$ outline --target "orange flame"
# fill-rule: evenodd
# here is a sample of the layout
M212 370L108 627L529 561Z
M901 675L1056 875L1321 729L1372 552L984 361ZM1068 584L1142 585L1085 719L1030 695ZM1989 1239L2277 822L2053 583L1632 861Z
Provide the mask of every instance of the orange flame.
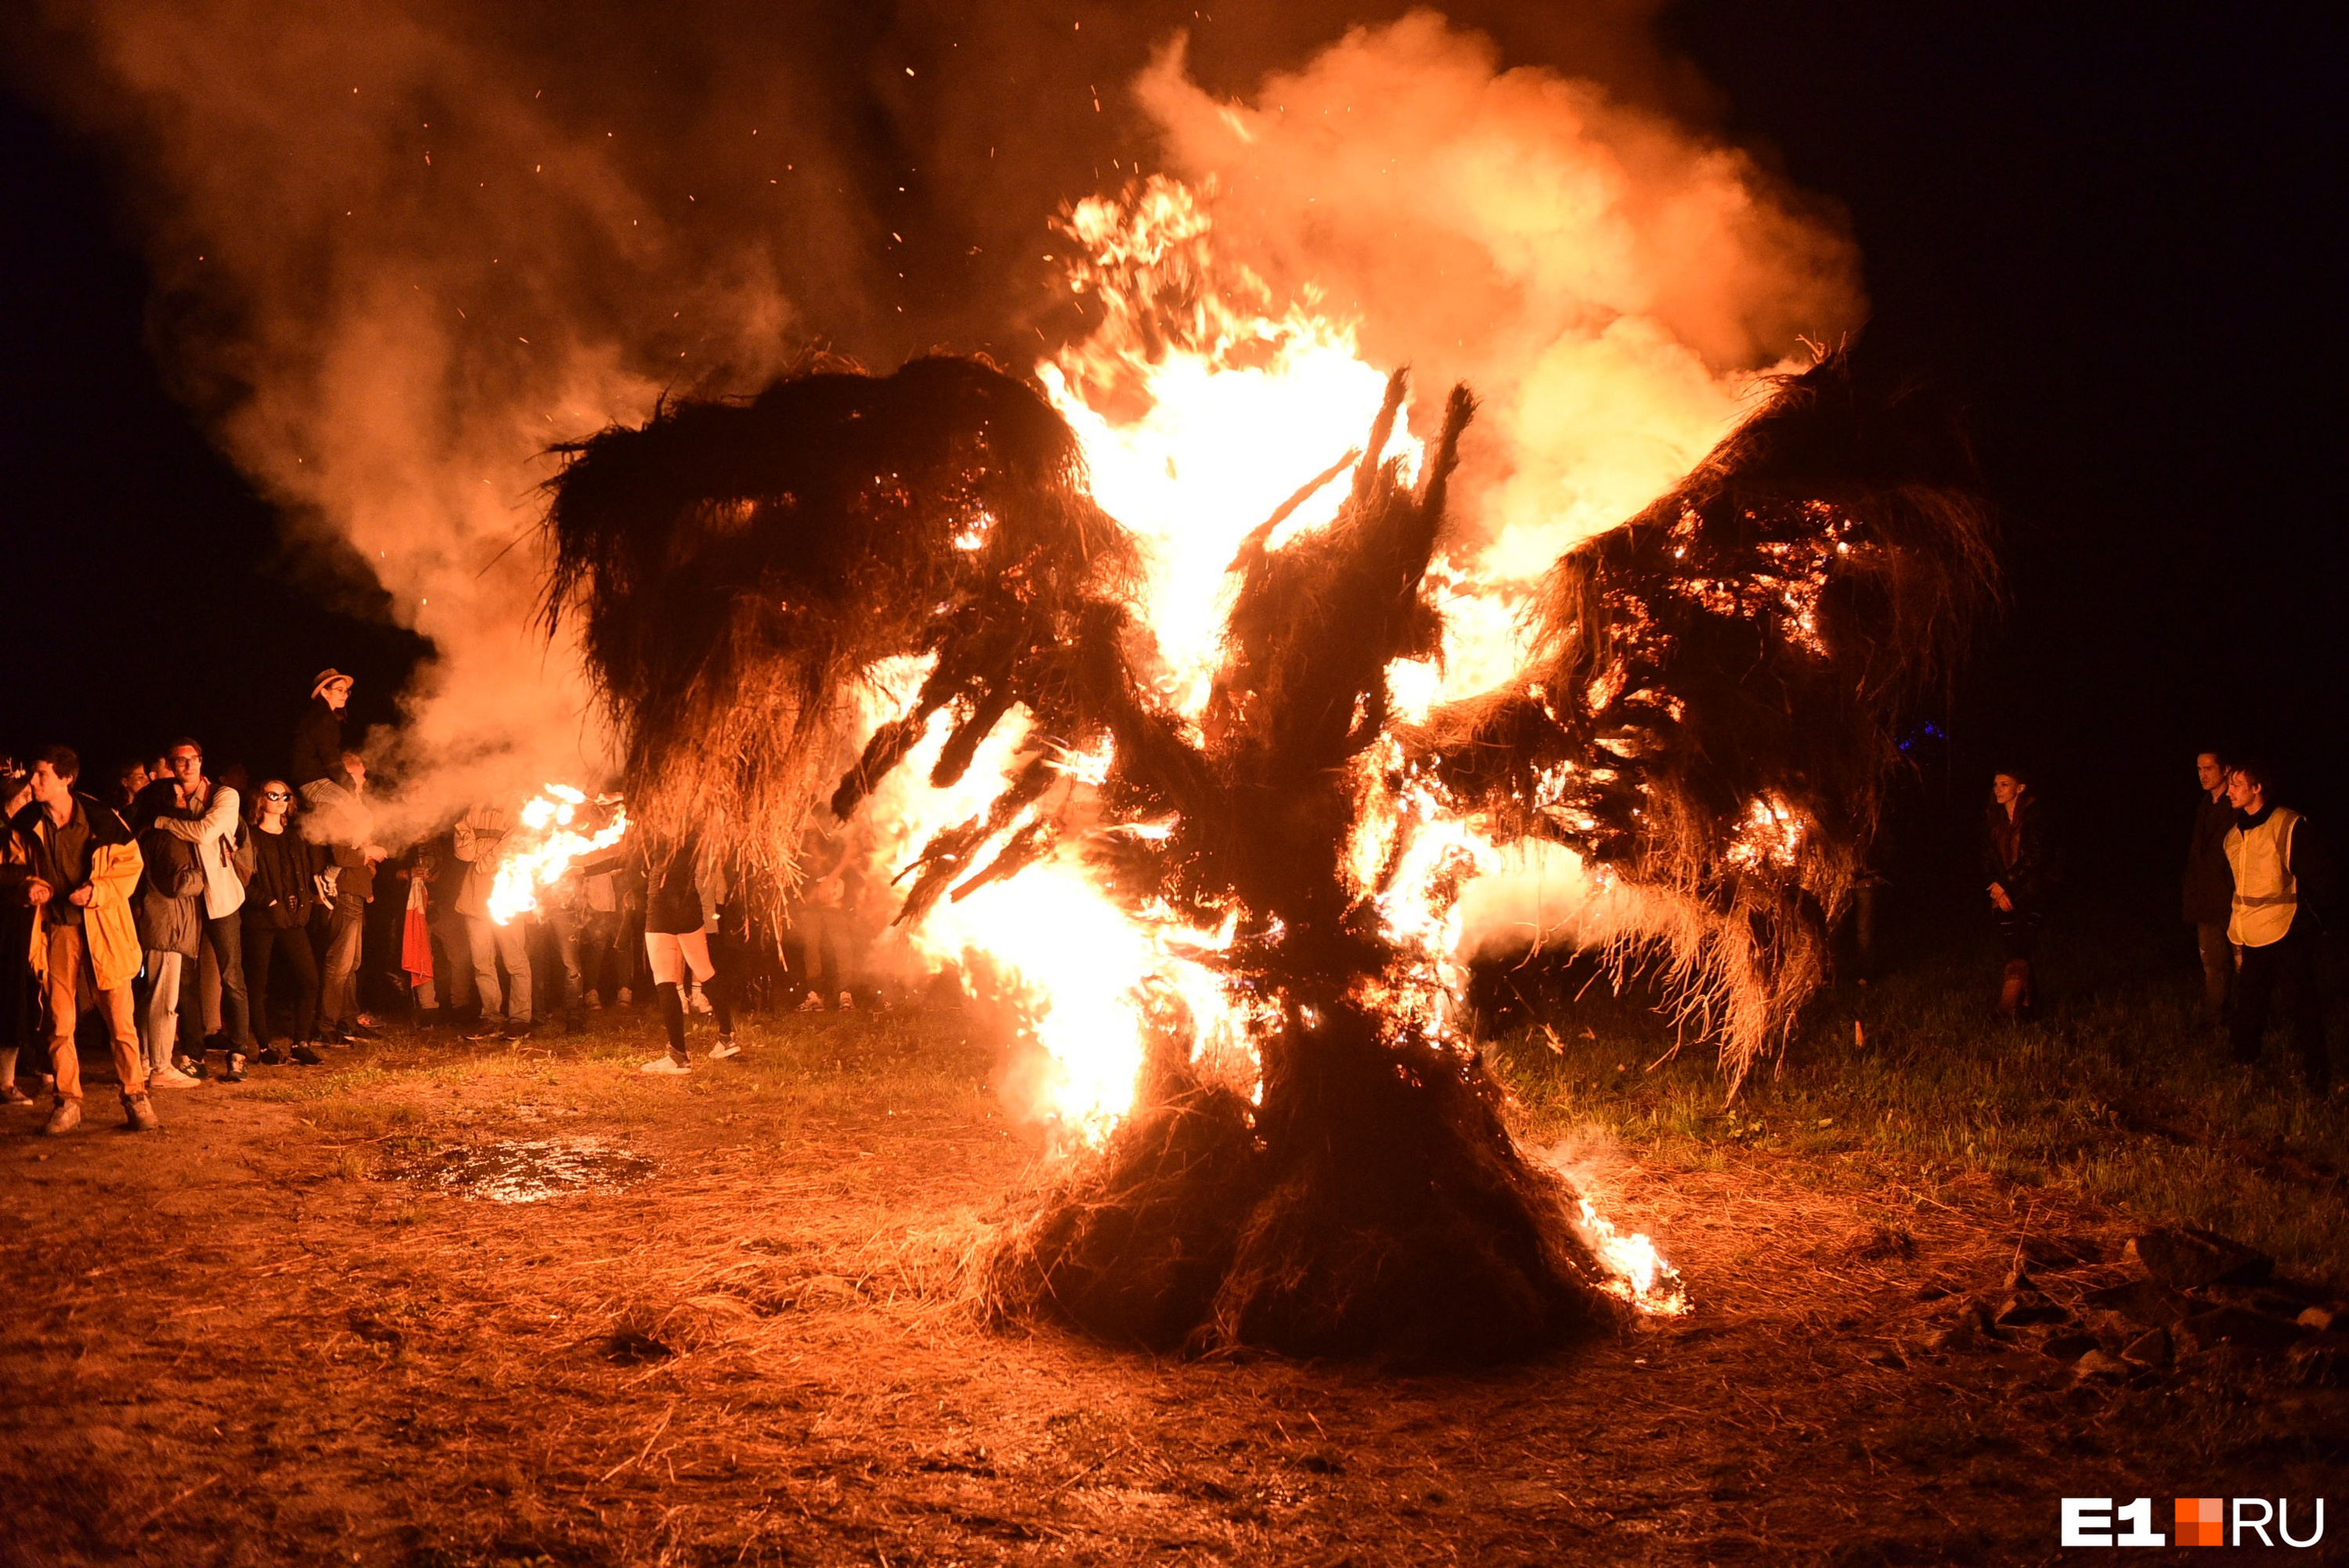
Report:
M579 789L559 783L548 783L541 794L521 808L519 830L508 837L509 847L497 866L485 906L492 922L502 925L538 907L538 891L559 882L580 856L613 847L624 838L629 825L625 808L616 809L611 822L589 833L574 826L587 798Z
M1646 1315L1675 1316L1687 1315L1692 1308L1678 1272L1664 1261L1647 1234L1635 1233L1625 1237L1599 1213L1588 1197L1579 1200L1579 1233L1611 1277L1601 1287Z
M1163 696L1186 718L1203 712L1220 658L1234 557L1245 535L1297 497L1306 480L1356 448L1381 407L1387 377L1361 356L1354 326L1306 300L1277 307L1260 278L1216 256L1208 200L1178 181L1154 177L1124 196L1080 202L1061 225L1078 251L1066 263L1070 287L1103 306L1099 328L1037 372L1081 442L1096 499L1142 540L1148 567L1140 609L1167 664ZM1064 787L1033 804L1013 832L1040 819L1071 825L1055 850L1015 876L939 902L904 939L925 962L962 961L967 983L1011 999L1047 1060L1025 1090L1030 1112L1096 1144L1130 1109L1151 1029L1188 1029L1194 1060L1220 1063L1246 1088L1260 1070L1247 1036L1254 999L1235 996L1202 955L1231 936L1187 929L1170 913L1128 912L1094 883L1082 862L1091 794L1107 758L1059 758ZM1357 893L1372 900L1405 962L1363 999L1446 1039L1464 975L1463 890L1503 860L1485 833L1448 810L1431 782L1408 777L1391 740L1362 761L1363 810L1349 859ZM1441 658L1397 662L1389 672L1395 710L1406 719L1498 681L1525 660L1516 612L1540 570L1521 548L1526 571L1497 571L1483 562L1440 558L1428 579L1447 622ZM988 738L959 785L934 790L923 783L949 725L944 714L869 805L875 856L895 877L936 831L970 819L1035 752L1024 714L1015 713ZM1336 478L1299 500L1268 542L1275 548L1334 519L1347 488ZM902 659L876 677L871 722L905 711L928 665ZM1409 472L1422 458L1422 444L1401 430L1392 449Z

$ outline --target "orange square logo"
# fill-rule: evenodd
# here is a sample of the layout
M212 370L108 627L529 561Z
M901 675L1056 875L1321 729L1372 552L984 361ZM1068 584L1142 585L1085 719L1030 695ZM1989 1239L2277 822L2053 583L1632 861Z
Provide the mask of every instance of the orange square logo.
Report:
M2179 1498L2175 1500L2175 1544L2178 1546L2219 1546L2223 1544L2222 1527L2222 1500L2216 1498Z

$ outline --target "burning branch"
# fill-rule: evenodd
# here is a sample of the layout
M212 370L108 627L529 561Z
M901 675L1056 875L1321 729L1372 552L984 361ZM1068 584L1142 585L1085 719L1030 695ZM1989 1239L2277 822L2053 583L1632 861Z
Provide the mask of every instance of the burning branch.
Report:
M724 846L752 884L780 898L808 812L858 757L875 673L894 660L931 660L911 710L874 736L833 799L843 815L913 747L934 714L950 716L960 748L974 746L1018 704L1081 738L1069 709L1083 681L1071 667L1074 648L1119 635L1138 571L1131 542L1086 496L1081 459L1071 431L1032 388L974 361L929 358L880 379L825 366L779 382L751 401L673 405L641 430L610 430L574 448L551 492L554 565L544 605L548 626L577 614L588 665L623 745L628 796L639 818L665 842L698 832Z
M1439 710L1407 739L1413 762L1440 779L1455 810L1483 813L1498 838L1539 837L1567 845L1626 887L1613 940L1619 957L1659 954L1689 1016L1720 1039L1732 1086L1785 1035L1826 974L1826 935L1843 913L1900 756L1894 737L1913 704L1952 665L1972 621L1996 592L1990 525L1971 453L1950 410L1914 389L1872 394L1840 352L1791 377L1678 486L1622 527L1578 545L1557 562L1540 609L1535 662L1508 687Z

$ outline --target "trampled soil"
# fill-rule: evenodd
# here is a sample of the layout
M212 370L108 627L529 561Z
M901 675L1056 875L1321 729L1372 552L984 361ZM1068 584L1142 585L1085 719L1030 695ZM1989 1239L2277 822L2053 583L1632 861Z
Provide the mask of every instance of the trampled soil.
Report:
M965 1303L960 1264L1043 1149L985 1089L993 1057L957 1015L783 1018L748 1030L749 1054L672 1081L636 1074L647 1026L634 1016L511 1050L411 1037L161 1099L161 1135L122 1134L100 1082L85 1131L53 1141L23 1109L0 1126L0 1446L13 1477L0 1560L11 1563L1397 1563L2041 1561L2055 1558L2062 1495L2337 1494L2349 1393L2299 1387L2221 1348L2177 1371L2088 1383L2030 1342L1929 1351L1969 1295L1995 1300L2019 1253L2055 1299L2132 1276L2122 1218L1989 1181L1925 1198L1862 1152L1729 1153L1718 1170L1661 1176L1599 1157L1598 1195L1621 1226L1653 1232L1693 1292L1693 1314L1505 1371L1433 1377L1244 1357L1185 1363L980 1324Z

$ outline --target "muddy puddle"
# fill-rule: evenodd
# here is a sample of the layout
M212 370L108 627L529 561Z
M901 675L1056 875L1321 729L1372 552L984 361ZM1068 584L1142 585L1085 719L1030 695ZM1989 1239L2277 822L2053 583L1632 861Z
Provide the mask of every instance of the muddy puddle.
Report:
M383 1179L411 1181L444 1192L501 1203L517 1204L544 1202L576 1192L617 1191L648 1179L656 1167L649 1158L609 1146L593 1136L558 1139L481 1140L393 1156L381 1162L378 1173Z

